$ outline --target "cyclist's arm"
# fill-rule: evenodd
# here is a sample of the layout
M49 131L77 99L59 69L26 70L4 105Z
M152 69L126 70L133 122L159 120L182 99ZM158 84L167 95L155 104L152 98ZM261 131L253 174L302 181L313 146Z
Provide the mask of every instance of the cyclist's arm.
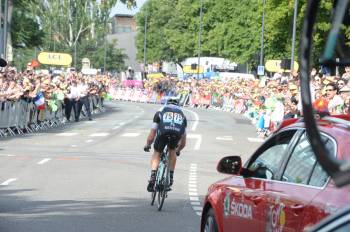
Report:
M187 135L186 137L186 131L181 137L180 142L179 140L177 151L180 152L186 145L186 139Z
M160 123L160 112L157 112L154 116L152 126L149 134L147 138L147 144L145 145L150 146L152 144L156 136L157 131L159 123Z

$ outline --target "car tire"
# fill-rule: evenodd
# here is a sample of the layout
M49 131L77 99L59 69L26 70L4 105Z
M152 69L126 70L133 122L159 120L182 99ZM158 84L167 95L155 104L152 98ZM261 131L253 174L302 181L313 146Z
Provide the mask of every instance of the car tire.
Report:
M214 210L211 208L206 214L204 224L204 228L203 232L218 232L218 228L214 213Z

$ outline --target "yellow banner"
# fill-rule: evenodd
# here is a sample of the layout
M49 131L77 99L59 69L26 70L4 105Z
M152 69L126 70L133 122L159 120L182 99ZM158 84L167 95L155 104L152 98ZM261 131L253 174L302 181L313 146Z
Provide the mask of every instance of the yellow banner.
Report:
M188 73L192 74L203 73L204 71L204 69L201 65L199 68L199 73L198 71L198 67L195 69L191 69L191 65L184 65L183 67L183 71L184 73Z
M150 79L160 79L164 77L162 73L149 73L148 75L147 73L147 78Z
M38 56L38 60L41 64L56 65L65 66L69 66L72 62L72 57L70 54L62 53L43 52L40 52Z
M266 71L273 72L290 72L290 70L281 69L281 66L282 60L267 60L265 64L265 67ZM294 62L294 71L298 71L299 67L299 65L295 60Z

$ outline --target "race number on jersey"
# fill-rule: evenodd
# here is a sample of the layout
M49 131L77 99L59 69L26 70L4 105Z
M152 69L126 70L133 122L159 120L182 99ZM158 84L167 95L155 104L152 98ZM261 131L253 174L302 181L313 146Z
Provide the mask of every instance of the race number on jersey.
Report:
M164 112L163 118L163 122L168 123L173 123L181 125L183 124L183 121L184 119L182 115L174 112L166 112L165 114Z

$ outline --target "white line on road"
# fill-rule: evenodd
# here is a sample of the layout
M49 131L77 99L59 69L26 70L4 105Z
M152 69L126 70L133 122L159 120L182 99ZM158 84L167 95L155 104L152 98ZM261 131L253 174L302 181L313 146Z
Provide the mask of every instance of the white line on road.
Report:
M117 126L113 127L113 130L116 130L120 128L120 126Z
M198 206L200 206L200 202L198 201L191 201L191 205Z
M77 147L77 145L71 145L71 147Z
M201 215L202 208L200 203L199 200L197 188L197 164L192 163L190 166L189 178L188 185L188 189L189 193L188 194L190 199L191 205L193 209L197 215Z
M94 133L89 136L91 137L105 137L109 135L109 133Z
M141 134L139 133L125 133L120 136L124 137L137 137Z
M78 134L79 133L73 133L63 132L65 133L61 133L57 134L57 136L66 137L74 136Z
M202 139L202 135L200 134L188 134L187 137L188 138L192 139L196 139L197 140L194 147L194 150L199 150L201 145Z
M247 138L249 142L255 142L259 143L264 142L264 139L260 138L253 138L249 137Z
M119 125L122 126L126 124L125 122L120 122Z
M90 143L94 141L91 139L85 141L86 143Z
M215 140L229 141L233 141L233 140L232 136L220 136L215 138L217 139Z
M195 120L192 126L191 130L194 131L196 130L199 122L199 117L197 113L191 110L185 109L183 110L190 112L194 115L195 119Z
M10 184L10 183L15 181L18 179L16 178L11 178L9 179L4 182L0 184L2 186L6 186Z
M37 164L41 165L51 160L50 158L46 158L42 160L37 163Z

